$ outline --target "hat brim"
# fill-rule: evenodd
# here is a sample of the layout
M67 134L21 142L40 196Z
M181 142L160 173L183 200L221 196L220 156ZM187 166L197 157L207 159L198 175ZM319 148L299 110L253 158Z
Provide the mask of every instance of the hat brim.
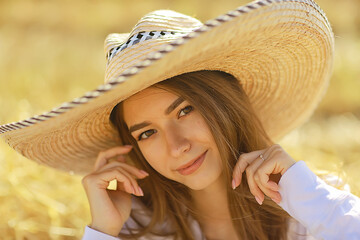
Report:
M81 174L91 171L95 160L99 152L121 144L116 131L110 124L109 119L110 112L116 104L139 91L165 79L182 73L200 70L220 70L234 75L247 93L256 112L269 136L275 141L303 123L310 117L326 90L332 70L334 51L334 42L332 30L324 14L316 4L310 1L257 1L230 12L206 23L199 29L166 45L162 50L154 52L145 59L125 71L117 78L80 98L65 104L47 113L19 122L0 126L1 137L13 148L26 157L54 168Z

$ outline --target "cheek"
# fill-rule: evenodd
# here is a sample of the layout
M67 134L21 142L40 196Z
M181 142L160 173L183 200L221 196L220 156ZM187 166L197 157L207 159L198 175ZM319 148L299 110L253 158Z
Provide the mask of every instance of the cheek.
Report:
M200 118L195 122L195 127L193 127L193 130L196 135L202 138L207 141L211 141L212 144L215 144L215 142L209 127L206 123L204 119ZM196 134L195 132L196 130Z
M161 150L154 151L154 149L162 149L162 148L154 146L148 146L144 147L140 147L140 149L144 157L150 166L159 173L164 176L166 176L166 172L165 169L166 163L164 160L163 154L161 151Z

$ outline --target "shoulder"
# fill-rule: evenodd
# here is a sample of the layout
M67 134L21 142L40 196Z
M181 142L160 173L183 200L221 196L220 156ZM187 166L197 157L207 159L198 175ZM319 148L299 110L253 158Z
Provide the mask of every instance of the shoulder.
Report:
M287 235L287 239L292 240L316 240L316 238L312 237L305 227L299 222L292 218L291 217L288 221L288 228Z
M132 209L131 214L120 233L127 234L131 232L137 232L141 230L143 225L144 226L148 225L151 221L152 217L152 213L142 202L138 197L132 197ZM145 235L142 239L160 239L165 240L174 239L171 237L177 230L173 228L171 222L167 218L163 222L157 223L152 232L156 232L158 234L149 233ZM204 239L201 231L200 226L196 220L189 216L187 220L188 220L189 224L196 239Z
M153 215L152 211L148 209L138 197L132 196L132 208L130 216L124 225L120 233L125 234L137 233L141 231L143 227L149 225L152 219ZM174 233L174 229L172 229L171 225L166 218L163 222L157 223L151 231L144 235L141 239L154 239L158 240L163 239L173 239L168 235ZM160 236L162 235L167 235L167 237Z
M131 231L136 232L140 230L142 225L143 226L147 225L150 223L152 215L151 211L143 204L139 198L132 196L132 208L130 216L128 219L125 223L121 231L121 233L125 234L129 234Z

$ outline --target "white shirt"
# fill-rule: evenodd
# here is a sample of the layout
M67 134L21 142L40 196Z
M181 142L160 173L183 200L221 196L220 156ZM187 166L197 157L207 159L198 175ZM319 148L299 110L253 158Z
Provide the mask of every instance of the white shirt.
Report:
M310 170L303 161L299 161L289 168L281 178L279 184L282 200L279 205L294 218L289 221L288 239L301 240L323 239L327 240L344 239L349 240L356 239L360 239L360 199L348 192L339 190L327 184ZM87 226L82 240L119 240L120 238L114 237L95 230ZM195 220L191 220L191 225L196 239L205 239L202 233L199 225ZM141 240L152 239L164 240L169 238L149 236L140 237ZM130 217L127 223L134 227L134 223Z

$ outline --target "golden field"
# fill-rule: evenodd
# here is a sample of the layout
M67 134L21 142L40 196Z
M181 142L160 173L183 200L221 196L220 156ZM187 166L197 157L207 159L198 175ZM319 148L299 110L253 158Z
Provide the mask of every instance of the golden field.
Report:
M114 32L129 32L139 18L148 12L158 9L170 9L194 16L203 22L251 1L229 0L218 1L164 0L130 1L117 0L73 0L0 0L0 124L21 120L41 113L94 89L103 82L105 63L103 48L103 42L107 34ZM335 32L336 50L334 73L327 93L312 118L300 128L292 132L279 143L297 160L304 160L315 170L321 173L331 173L339 176L349 184L355 194L360 195L360 30L360 2L356 0L318 0L319 5L325 10ZM0 145L0 239L80 239L84 228L90 221L90 215L86 197L81 185L81 177L68 174L39 165L22 157L1 140Z

